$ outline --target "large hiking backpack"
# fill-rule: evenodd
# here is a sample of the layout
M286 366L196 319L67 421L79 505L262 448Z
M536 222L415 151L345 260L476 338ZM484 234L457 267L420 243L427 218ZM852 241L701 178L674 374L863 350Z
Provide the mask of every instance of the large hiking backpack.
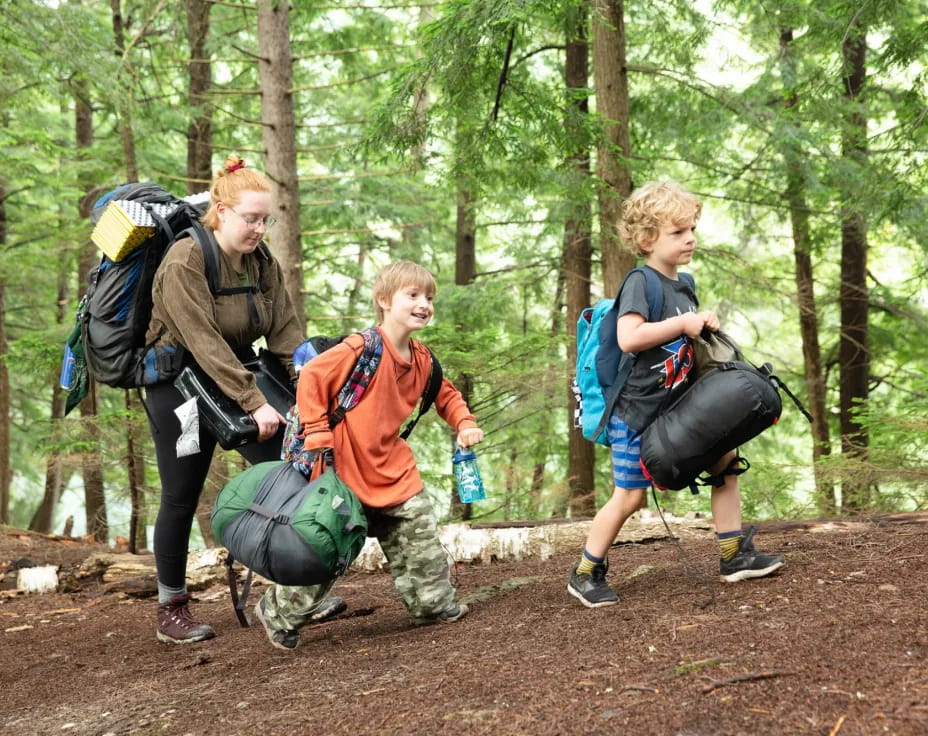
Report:
M152 311L151 289L155 273L169 247L181 237L193 237L203 251L207 281L212 294L256 293L260 288L261 274L256 285L226 289L219 289L219 251L212 234L198 222L205 205L202 195L180 200L153 182L126 184L102 196L94 205L90 219L97 224L92 238L106 251L101 262L89 275L87 291L78 309L84 358L90 375L108 385L120 388L133 388L163 381L179 373L183 357L171 348L153 349L144 342ZM262 243L263 252L267 255L266 246Z
M345 413L357 405L363 396L380 363L383 347L383 337L378 329L371 327L360 331L364 344L349 378L339 392L335 402L335 408L329 413L329 428L333 428L344 419ZM308 476L311 470L312 453L304 451L303 432L298 410L295 404L287 414L287 424L282 449L282 459L292 462ZM429 409L437 397L443 378L443 370L435 354L429 349L431 360L431 370L415 417L409 421L400 434L400 438L407 439L420 419ZM314 336L302 344L294 351L294 365L297 370L314 357L344 340L348 335L339 337Z
M361 503L330 466L318 479L310 482L288 462L272 461L257 464L247 469L231 480L218 495L211 516L211 525L216 538L228 549L227 566L236 614L243 626L248 625L244 612L253 571L279 584L304 586L326 583L345 572L363 548L367 531L367 520ZM241 598L239 598L232 566L237 559L250 569Z
M618 310L622 291L633 273L641 273L645 276L646 294L650 321L660 321L663 312L664 296L660 278L651 267L638 267L628 272L614 299L601 299L592 307L584 309L578 318L576 371L571 387L575 399L574 427L582 430L584 438L609 447L605 429L622 389L634 365L635 355L623 352L618 344L617 335ZM695 282L689 273L679 273L679 279L689 286L695 297Z

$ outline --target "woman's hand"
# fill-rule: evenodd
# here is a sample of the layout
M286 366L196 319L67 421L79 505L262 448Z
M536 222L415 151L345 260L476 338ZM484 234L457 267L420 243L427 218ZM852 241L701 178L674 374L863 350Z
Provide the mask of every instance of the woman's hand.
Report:
M457 444L464 449L480 442L484 439L484 435L483 431L476 427L468 427L460 430L457 437Z
M251 417L258 427L258 441L260 442L272 438L277 432L280 424L286 424L285 418L272 407L269 403L265 403L252 413Z

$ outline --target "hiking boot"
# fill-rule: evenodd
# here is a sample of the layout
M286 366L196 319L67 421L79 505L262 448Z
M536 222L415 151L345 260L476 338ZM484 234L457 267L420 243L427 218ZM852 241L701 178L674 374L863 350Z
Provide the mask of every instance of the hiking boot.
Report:
M603 607L616 604L620 600L618 596L605 581L607 567L605 563L594 564L591 574L578 574L576 567L571 573L567 587L567 591L576 598L585 606L589 608Z
M309 616L309 622L314 623L318 623L333 618L347 609L347 603L339 596L332 596L323 599L314 607L312 612Z
M161 642L180 644L196 642L212 638L216 635L214 629L208 624L195 620L192 616L187 605L191 598L189 593L181 596L177 596L164 603L158 605L157 617L158 621L157 630L157 637Z
M753 544L753 539L756 529L752 526L741 540L736 554L729 560L720 560L720 573L723 580L727 582L736 582L747 579L763 577L771 574L784 564L784 559L782 555L771 555L756 553Z
M264 601L263 597L255 604L255 616L261 623L272 646L285 651L291 651L298 647L300 643L300 636L299 631L291 629L273 629L268 623L265 618L263 605Z
M444 624L456 622L461 619L468 613L469 609L466 604L455 602L448 608L435 615L431 616L414 618L414 624L418 626L429 625L439 623Z

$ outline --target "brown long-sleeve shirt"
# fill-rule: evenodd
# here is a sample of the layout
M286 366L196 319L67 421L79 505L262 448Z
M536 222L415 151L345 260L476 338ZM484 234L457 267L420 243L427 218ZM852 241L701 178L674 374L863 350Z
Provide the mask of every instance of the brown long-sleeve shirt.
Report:
M341 343L317 356L302 369L297 386L297 401L307 449L333 448L337 473L366 506L382 508L401 503L423 490L423 484L411 447L398 436L402 426L416 408L426 386L430 370L430 353L423 344L411 340L412 361L408 362L399 357L385 334L381 361L361 400L333 430L329 430L328 417L363 348L363 337L353 334ZM434 405L438 415L457 431L477 425L460 393L449 380L444 378Z
M206 278L203 254L198 244L187 237L170 247L156 273L152 289L153 312L145 342L184 347L224 393L236 401L246 413L251 413L267 401L256 385L254 375L243 366L235 354L264 335L268 347L292 373L292 352L305 339L284 284L283 274L278 262L260 249L243 257L247 283L255 285L261 272L260 290L253 297L258 319L253 323L246 293L216 296L211 294ZM219 288L235 288L244 285L219 248Z

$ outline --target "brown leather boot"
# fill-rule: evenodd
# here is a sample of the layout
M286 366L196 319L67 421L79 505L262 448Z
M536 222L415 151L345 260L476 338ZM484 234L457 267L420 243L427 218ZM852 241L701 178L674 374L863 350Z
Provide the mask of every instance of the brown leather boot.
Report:
M158 615L157 638L163 642L179 644L197 642L215 637L215 630L208 624L196 621L192 616L187 605L191 598L189 594L172 598L167 602L158 604Z

